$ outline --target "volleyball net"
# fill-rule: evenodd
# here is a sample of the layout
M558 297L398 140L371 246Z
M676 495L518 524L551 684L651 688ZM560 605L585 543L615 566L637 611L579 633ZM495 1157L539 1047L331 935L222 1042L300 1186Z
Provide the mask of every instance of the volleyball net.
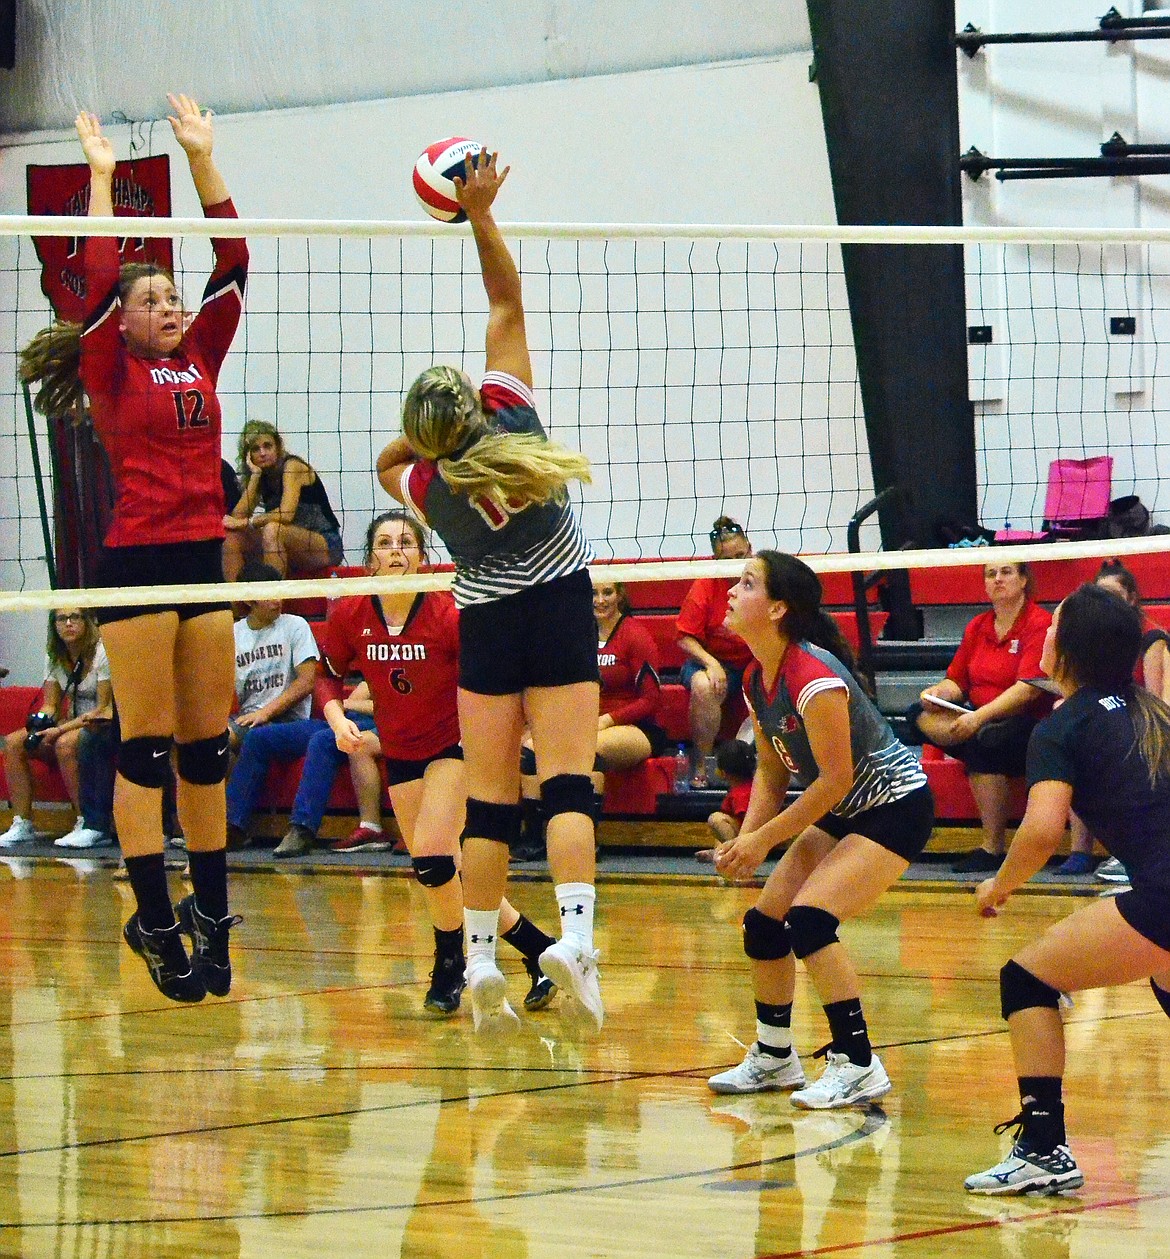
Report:
M771 228L512 225L504 228L521 270L539 411L551 436L591 457L594 482L572 493L600 560L671 561L707 557L710 522L723 513L741 522L755 544L818 557L842 570L883 568L875 516L860 528L861 560L840 560L850 521L874 491L841 255L842 243L964 243L981 522L987 526L1039 527L1051 461L1111 455L1114 494L1137 494L1155 515L1170 514L1170 427L1160 422L1167 401L1157 350L1170 329L1170 236L1163 232L1034 232L1018 229ZM235 462L235 439L247 419L267 419L321 475L342 523L347 562L358 565L368 520L391 504L373 474L377 453L400 429L401 397L419 371L437 361L482 371L486 305L471 233L429 224L317 223L135 219L130 231L173 238L177 281L193 305L212 266L208 235L247 235L252 258L245 314L220 379L225 456ZM18 351L51 317L33 237L47 233L125 234L127 220L11 219L0 234L0 587L0 608L51 605L44 551L69 545L52 513L52 479L75 475L43 417L28 419L16 369ZM670 563L628 565L629 578L674 573ZM922 482L909 491L929 495L930 451L924 451ZM279 592L292 596L311 589L301 582Z

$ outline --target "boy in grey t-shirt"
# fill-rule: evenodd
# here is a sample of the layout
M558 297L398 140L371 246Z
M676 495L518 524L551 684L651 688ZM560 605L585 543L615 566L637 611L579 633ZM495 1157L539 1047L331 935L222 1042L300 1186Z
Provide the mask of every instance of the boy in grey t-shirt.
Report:
M280 600L258 600L250 604L248 616L235 625L237 714L231 720L231 734L240 754L227 785L228 848L236 849L248 846L247 825L262 792L271 761L295 761L304 755L310 738L327 724L310 716L319 651L308 623L301 617L283 613ZM269 565L253 562L240 572L240 581L280 581L280 574Z

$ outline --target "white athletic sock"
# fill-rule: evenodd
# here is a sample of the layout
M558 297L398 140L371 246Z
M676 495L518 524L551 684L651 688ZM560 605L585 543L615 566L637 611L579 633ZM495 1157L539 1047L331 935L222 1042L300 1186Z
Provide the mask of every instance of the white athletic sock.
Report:
M593 950L593 923L595 900L595 890L593 885L585 883L567 883L556 886L555 892L561 914L562 937L570 940L584 950Z
M381 825L363 820L359 822L359 828L368 830L376 834L384 833Z
M499 910L475 910L464 908L465 940L467 952L467 965L469 970L477 958L494 963L496 955L496 944L498 933Z

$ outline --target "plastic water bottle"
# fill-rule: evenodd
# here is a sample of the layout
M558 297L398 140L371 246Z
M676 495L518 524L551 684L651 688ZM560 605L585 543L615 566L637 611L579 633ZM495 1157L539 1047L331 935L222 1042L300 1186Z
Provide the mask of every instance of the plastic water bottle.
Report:
M673 788L675 795L690 792L690 760L684 744L680 743L674 759L674 775Z

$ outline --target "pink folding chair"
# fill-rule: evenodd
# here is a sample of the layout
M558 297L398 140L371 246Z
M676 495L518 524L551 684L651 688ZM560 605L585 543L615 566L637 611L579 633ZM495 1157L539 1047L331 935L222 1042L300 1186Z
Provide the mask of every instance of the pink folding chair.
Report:
M1087 521L1103 520L1109 517L1113 456L1104 455L1085 459L1056 459L1050 465L1044 515L1044 527L1051 532L1075 531Z

